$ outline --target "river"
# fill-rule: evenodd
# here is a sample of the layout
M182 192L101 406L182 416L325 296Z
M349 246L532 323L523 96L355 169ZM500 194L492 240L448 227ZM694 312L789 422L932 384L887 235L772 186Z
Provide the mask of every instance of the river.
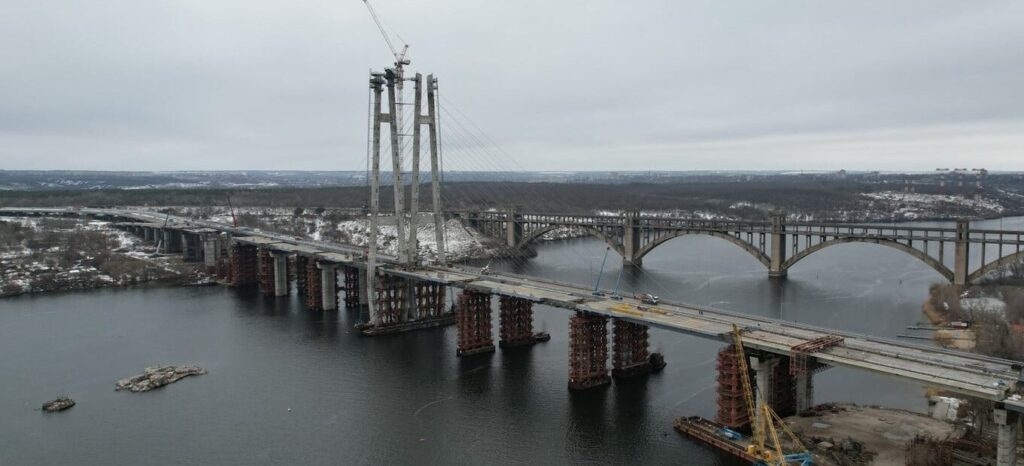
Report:
M650 333L653 348L664 353L669 366L662 373L581 393L567 391L567 311L536 306L535 327L552 333L551 341L526 349L464 359L456 358L453 327L375 338L360 337L352 328L357 312L317 313L304 310L297 297L265 298L255 292L218 287L182 288L139 287L0 299L0 464L24 465L189 464L249 465L254 464L741 464L678 435L670 428L674 417L694 414L713 417L715 402L715 356L722 343L655 330ZM770 281L763 266L735 245L714 238L695 236L669 241L646 257L642 272L622 273L622 291L648 291L675 300L890 337L907 332L906 326L922 321L920 309L929 285L942 280L939 274L908 255L878 245L846 244L822 250L799 263L784 281ZM815 377L815 400L873 404L922 411L926 408L923 386L845 369L830 369ZM599 240L584 238L538 245L538 256L528 261L496 261L491 267L592 285L606 248ZM114 382L153 364L196 363L210 372L147 394L113 392ZM64 413L45 414L36 410L42 402L64 393L79 403ZM602 274L602 288L613 288L621 268L613 254ZM1004 228L1024 228L1023 218L1002 219ZM999 221L986 221L976 226L997 227Z

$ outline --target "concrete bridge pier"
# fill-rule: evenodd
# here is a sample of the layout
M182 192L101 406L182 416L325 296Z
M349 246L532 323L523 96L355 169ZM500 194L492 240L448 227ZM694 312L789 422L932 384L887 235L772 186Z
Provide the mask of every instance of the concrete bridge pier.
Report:
M573 390L582 390L608 384L611 380L608 374L607 363L607 318L597 315L590 315L583 313L577 313L569 321L569 388Z
M324 311L330 311L337 310L337 285L336 264L318 263L315 264L320 271L320 277L319 277L321 292L321 304L320 309Z
M771 243L769 273L769 278L784 278L787 274L787 270L784 266L786 259L786 245L785 214L782 212L772 212L770 216L771 226Z
M958 219L956 225L956 229L954 259L954 285L958 285L962 286L967 284L969 273L969 248L970 231L969 220L965 219ZM984 267L985 263L980 265Z
M192 239L194 235L184 232L180 232L179 236L180 240L182 257L184 262L191 262L196 260L197 252Z
M182 253L181 236L178 232L169 228L162 228L162 237L164 245L164 253Z
M795 378L790 373L790 358L776 355L761 354L752 358L754 363L750 366L755 369L756 376L755 383L757 390L755 396L759 403L763 399L768 404L782 417L790 416L797 413L797 387Z
M506 212L506 220L505 224L506 228L506 242L508 247L513 248L518 246L523 236L523 226L515 221L516 217L516 211L513 207Z
M468 291L462 291L457 300L455 316L457 329L457 356L465 356L494 352L495 348L493 344L491 318L491 294Z
M625 223L623 229L623 249L624 247L623 262L624 265L630 265L638 267L642 266L642 258L638 257L639 251L641 250L642 228L638 223L639 212L634 211L632 212L627 212L625 218Z
M274 291L274 296L287 296L289 292L288 254L274 251L270 253L272 259Z
M153 242L154 240L154 235L153 228L149 227L142 227L144 241L149 242Z
M998 429L996 466L1013 466L1017 464L1017 451L1020 440L1020 426L1021 422L1020 417L1017 413L998 408L994 410L993 417Z
M202 238L202 252L204 264L209 275L216 271L221 254L220 247L219 234L205 234Z
M613 363L612 378L626 378L646 374L654 370L661 370L664 366L664 358L658 353L649 353L649 326L617 319L613 322L613 352L612 359Z
M810 373L804 373L795 375L796 404L795 409L797 414L801 413L813 407L814 406L813 395L813 375Z

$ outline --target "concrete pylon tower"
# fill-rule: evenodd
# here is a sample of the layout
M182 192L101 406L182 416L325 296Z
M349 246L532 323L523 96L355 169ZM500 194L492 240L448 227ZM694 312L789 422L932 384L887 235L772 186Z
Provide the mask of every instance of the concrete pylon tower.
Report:
M372 92L372 106L370 204L370 228L367 252L367 269L366 292L370 324L377 324L378 318L376 296L380 202L380 185L381 123L388 123L391 147L395 221L397 231L399 264L416 264L416 234L419 203L419 182L421 139L421 125L428 125L434 217L438 252L438 263L446 263L443 230L443 220L440 196L440 170L436 102L435 97L436 81L431 74L426 77L427 97L427 115L422 115L422 100L423 78L418 72L412 80L415 84L413 131L411 201L407 212L405 207L404 185L402 177L401 146L399 140L400 120L399 95L395 92L403 78L391 68L382 73L371 72L370 85ZM387 91L388 113L383 112L384 87ZM407 233L405 222L405 214L409 214L409 228Z

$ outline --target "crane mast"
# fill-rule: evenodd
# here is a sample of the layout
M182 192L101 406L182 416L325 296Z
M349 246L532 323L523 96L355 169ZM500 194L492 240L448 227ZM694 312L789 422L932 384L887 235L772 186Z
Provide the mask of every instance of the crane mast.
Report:
M757 406L749 374L749 368L744 348L741 329L733 323L733 339L739 366L740 376L752 431L752 440L747 452L759 460L758 465L784 466L792 462L808 465L812 464L810 455L807 450L785 423L764 400L764 396L761 397L761 403ZM776 421L800 452L788 455L784 454L778 433L775 427ZM771 437L771 449L766 448L765 444L767 435Z

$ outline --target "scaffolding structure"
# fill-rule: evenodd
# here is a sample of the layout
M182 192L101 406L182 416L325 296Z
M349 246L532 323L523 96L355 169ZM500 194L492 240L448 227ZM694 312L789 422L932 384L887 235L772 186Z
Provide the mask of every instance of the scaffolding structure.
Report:
M718 403L716 417L716 422L732 429L742 429L750 425L749 412L744 392L741 370L738 363L738 355L735 345L730 345L718 352L717 365L717 395ZM749 379L755 380L754 376Z
M318 311L323 310L323 300L321 271L317 266L315 261L306 260L305 277L305 291L304 300L307 308L311 310Z
M258 273L259 289L263 295L273 295L275 291L274 274L274 260L269 249L263 248L259 248L258 253Z
M231 256L231 285L239 287L250 286L257 283L257 250L255 246L236 243L232 247L233 252Z
M430 282L418 282L415 284L416 292L416 303L419 319L428 319L441 317L445 314L446 302L446 287L438 283ZM358 305L358 294L355 295L355 305ZM358 269L355 279L358 284ZM358 286L356 288L358 292Z
M613 376L627 376L648 370L650 366L649 339L648 332L649 328L645 325L630 322L623 320L613 320Z
M510 347L526 345L535 343L533 331L533 315L532 302L525 299L506 296L500 296L499 329L499 347Z
M606 318L602 316L578 313L570 319L569 332L569 388L578 390L590 388L610 383L607 366L607 327Z
M359 274L359 269L351 266L342 266L343 280L345 293L344 298L345 308L357 308L359 305L360 297Z
M375 288L375 295L378 306L377 323L378 326L385 326L398 324L406 321L407 307L407 287L405 278L387 275L378 278Z
M308 272L307 272L309 261L308 257L297 255L294 259L292 270L294 270L295 279L297 292L301 295L306 295L307 281Z
M790 364L790 374L795 376L798 375L805 375L816 370L816 367L808 367L813 365L808 362L810 353L818 352L832 347L844 345L844 338L836 335L827 335L791 347L790 352L790 356L792 360Z
M493 352L494 348L492 336L491 311L491 294L468 291L463 291L458 298L456 308L457 342L457 354L461 356L489 352Z

